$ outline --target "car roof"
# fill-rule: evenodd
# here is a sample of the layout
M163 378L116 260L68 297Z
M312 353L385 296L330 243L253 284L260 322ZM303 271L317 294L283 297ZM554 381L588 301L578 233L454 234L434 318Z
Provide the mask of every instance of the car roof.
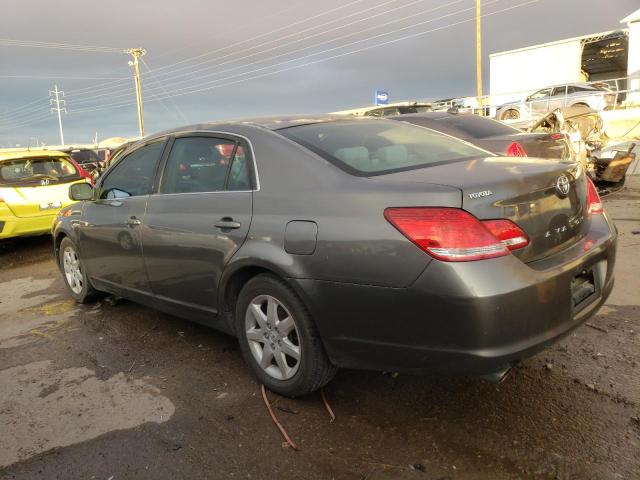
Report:
M386 117L393 119L400 120L404 118L424 118L434 120L442 119L457 116L458 117L464 116L468 114L451 113L444 110L440 111L423 112L408 114Z
M563 87L568 86L572 86L589 89L597 90L598 89L592 85L594 84L586 83L568 83L564 84L559 84L543 87L537 90L543 90L547 89Z
M216 121L182 126L156 133L144 139L145 141L151 138L183 132L194 131L217 130L221 130L238 126L250 126L267 129L274 131L287 128L310 124L340 121L361 120L374 121L383 120L370 117L359 117L348 115L325 114L321 115L297 115L266 117L239 119L228 121Z
M0 161L27 158L57 157L70 157L67 153L60 151L56 150L32 149L26 149L22 150L18 149L19 150L0 150Z

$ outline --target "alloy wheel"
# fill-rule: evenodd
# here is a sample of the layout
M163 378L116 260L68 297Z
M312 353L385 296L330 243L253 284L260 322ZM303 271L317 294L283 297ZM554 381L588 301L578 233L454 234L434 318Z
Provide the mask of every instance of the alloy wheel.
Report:
M245 331L250 350L257 364L270 376L279 380L287 380L293 377L298 370L301 358L301 349L300 340L294 317L280 301L271 295L259 295L250 302L245 315Z
M84 280L78 255L74 248L68 245L63 252L63 267L66 280L71 290L76 294L80 294L84 286Z

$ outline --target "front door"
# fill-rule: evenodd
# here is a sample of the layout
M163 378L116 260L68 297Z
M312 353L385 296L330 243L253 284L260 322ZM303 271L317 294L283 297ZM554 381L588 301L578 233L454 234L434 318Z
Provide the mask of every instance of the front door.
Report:
M142 236L145 262L151 290L161 300L181 308L186 307L211 313L217 312L217 291L223 268L246 239L252 216L252 176L248 145L231 136L220 136L189 134L174 139L164 166L158 193L149 196Z
M140 229L144 220L147 200L152 189L158 165L166 140L159 140L138 148L124 158L106 174L96 187L95 200L85 202L81 222L78 227L79 245L88 273L95 285L112 292L129 291L133 293L148 293L149 290L142 257Z

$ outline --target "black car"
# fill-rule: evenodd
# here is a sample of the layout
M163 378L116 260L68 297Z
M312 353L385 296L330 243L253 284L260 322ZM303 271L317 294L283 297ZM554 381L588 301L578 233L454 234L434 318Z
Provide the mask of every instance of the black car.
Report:
M435 130L469 142L479 147L500 155L511 156L525 156L571 160L571 152L567 138L564 134L556 133L527 133L492 119L472 114L463 114L441 111L388 117L394 120L410 123Z

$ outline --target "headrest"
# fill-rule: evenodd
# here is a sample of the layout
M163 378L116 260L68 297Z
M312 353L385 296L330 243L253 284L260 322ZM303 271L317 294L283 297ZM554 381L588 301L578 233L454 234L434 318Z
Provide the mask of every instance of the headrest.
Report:
M376 150L374 157L389 166L399 165L397 166L406 165L408 157L408 152L407 148L403 145L392 145L390 146L382 147Z
M371 161L370 160L368 148L361 146L356 147L340 148L334 154L334 156L354 168L363 171L368 171L372 169Z

